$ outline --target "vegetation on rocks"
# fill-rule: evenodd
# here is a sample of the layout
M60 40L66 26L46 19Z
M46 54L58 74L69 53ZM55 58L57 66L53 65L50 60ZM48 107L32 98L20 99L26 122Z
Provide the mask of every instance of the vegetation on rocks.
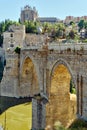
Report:
M76 94L76 90L73 82L72 81L71 79L70 84L70 93L75 94Z
M66 39L67 41L71 39L75 41L76 43L76 41L81 42L87 42L87 21L81 20L80 20L78 24L73 22L72 20L68 25L67 23L67 25L61 22L59 23L52 24L47 22L41 23L37 21L26 21L23 23L25 26L25 32L28 33L34 33L38 34L39 32L38 33L38 29L39 27L42 31L41 32L42 34L46 34L51 38L53 38L53 40L62 39ZM18 25L23 24L19 22L21 21L18 21L18 22L7 19L7 20L0 22L0 46L2 46L3 42L3 32L7 31L9 28L9 26L13 24ZM84 37L82 33L84 33L80 31L82 31L83 28L85 31Z
M20 52L21 48L18 46L17 46L14 51L18 54L20 54Z

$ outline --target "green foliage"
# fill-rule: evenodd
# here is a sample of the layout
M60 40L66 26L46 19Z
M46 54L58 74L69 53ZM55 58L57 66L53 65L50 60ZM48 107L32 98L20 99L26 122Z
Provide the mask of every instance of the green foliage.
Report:
M75 94L76 94L76 90L74 85L71 79L70 84L70 93Z
M54 127L54 130L67 130L62 126L61 122L57 121L57 123L56 121L53 127Z
M81 41L83 40L83 42L87 42L87 32L86 30L85 37L86 38L82 39L80 39L80 35L76 32L78 32L76 28L77 25L72 21L70 23L71 27L72 25L72 29L70 32L69 27L69 25L66 26L64 23L57 23L53 24L46 22L42 24L40 22L36 21L26 21L24 22L26 34L27 33L34 33L38 34L38 27L41 27L42 31L43 34L48 33L48 35L53 39L51 40L63 39L67 39L65 40L69 39L73 39L76 43L77 39L78 41L81 40ZM0 46L2 46L3 40L3 35L2 37L3 32L7 31L9 27L9 26L15 24L15 25L19 25L21 24L20 22L20 18L18 22L12 21L8 19L7 20L0 22ZM87 29L87 21L81 20L80 21L78 24L80 30L83 28Z
M79 24L78 22L79 30L81 30L84 26L84 20L80 20Z
M85 40L82 40L82 42L87 43L87 39L83 39Z
M60 30L60 29L56 31L56 37L61 38L63 37L63 30Z
M20 54L20 52L21 48L17 46L14 51L18 54Z
M74 21L70 21L70 25L76 24L74 22Z
M0 46L2 46L3 42L3 35L2 37L3 32L7 31L10 25L15 24L15 25L19 25L19 23L14 21L12 21L8 19L9 20L7 20L0 22Z
M74 30L71 30L69 33L69 38L71 39L75 39L75 34Z
M37 23L32 21L25 21L24 26L25 24L26 32L27 33L37 33Z
M69 130L86 130L87 128L87 121L85 121L80 119L76 119L71 125Z
M47 33L52 35L50 36L55 39L57 38L61 38L65 37L65 25L62 23L57 23L53 24L45 22L45 23L42 24L43 29L43 33Z
M9 20L7 20L0 22L0 34L1 34L6 31L8 30L9 26L15 24L15 25L19 25L19 22L14 21L7 19Z
M65 38L66 37L65 30L65 25L62 23L57 23L59 24L55 24L56 32L56 37L59 38Z
M87 29L87 21L85 21L84 24L84 28Z
M56 122L54 125L54 130L87 130L87 121L81 120L82 119L77 119L69 126L71 127L67 128L63 127L61 123L60 122Z

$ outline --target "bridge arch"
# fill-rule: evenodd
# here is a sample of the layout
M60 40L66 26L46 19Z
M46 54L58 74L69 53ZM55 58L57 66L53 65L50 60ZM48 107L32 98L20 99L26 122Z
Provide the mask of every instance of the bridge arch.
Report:
M73 72L70 66L67 62L67 61L61 58L56 61L55 62L52 67L50 73L50 80L51 82L51 78L54 71L56 67L62 64L63 65L66 67L70 74L73 82L77 90L76 78L75 80Z
M70 92L70 81L72 78L73 82L75 81L73 75L73 73L69 65L65 60L61 59L60 59L58 60L54 63L50 72L50 82L49 99L49 103L47 105L47 125L51 124L52 126L53 128L53 126L55 123L55 122L59 121L65 126L67 126L70 121L75 119L76 117L77 107L76 109L77 104L76 95L71 95ZM76 84L75 82L74 84Z
M39 83L38 74L34 61L28 56L26 56L23 60L21 66L20 76L20 80L21 86L20 84L21 88L21 91L22 95L27 96L32 96L37 93L39 93Z

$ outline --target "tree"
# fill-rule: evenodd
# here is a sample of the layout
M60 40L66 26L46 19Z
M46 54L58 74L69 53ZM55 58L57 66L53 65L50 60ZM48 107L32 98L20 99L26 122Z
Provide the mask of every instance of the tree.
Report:
M19 25L19 23L15 21L12 21L8 19L7 20L0 22L0 46L2 46L3 42L3 35L2 37L3 32L7 31L8 30L10 25L15 24L15 25Z
M26 32L27 33L37 33L37 26L36 22L30 21L25 21L24 26L25 24Z
M74 21L69 21L71 22L68 24L72 25L76 23Z
M45 22L42 24L43 29L43 33L47 33L46 32L48 33L52 31L53 28L54 30L54 28L51 23Z
M56 36L59 38L63 38L63 30L59 29L58 29L56 33Z
M79 24L78 22L79 30L80 31L84 26L84 22L85 24L84 20L80 20Z
M61 38L65 38L66 34L65 36L65 25L62 23L55 23L54 26L56 34L56 37Z
M75 38L75 34L74 30L71 30L69 33L69 37L70 39L74 39Z
M87 29L87 21L85 21L84 24L84 28Z

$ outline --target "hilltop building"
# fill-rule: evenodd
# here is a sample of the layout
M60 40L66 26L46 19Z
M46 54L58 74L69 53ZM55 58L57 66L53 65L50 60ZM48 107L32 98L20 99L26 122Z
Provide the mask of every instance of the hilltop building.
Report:
M37 21L40 21L42 23L47 22L51 23L55 23L59 21L56 17L39 17L38 16Z
M55 17L38 17L38 12L35 7L31 8L30 6L26 5L21 11L20 19L21 23L25 22L26 21L38 21L42 23L47 22L51 23L55 23L59 21L60 20Z
M27 5L21 10L20 21L22 23L27 20L30 21L36 21L37 16L38 18L38 13L35 7L31 8L31 7Z
M87 22L87 16L76 17L72 16L66 16L65 21L64 19L64 23L68 24L72 21L76 23L77 23L81 20L86 20Z
M38 21L42 23L47 22L52 23L61 22L61 21L66 24L68 24L72 21L76 23L77 23L81 20L84 19L82 20L87 20L87 16L76 17L72 16L65 16L67 17L63 20L61 20L56 17L38 17L38 12L34 6L33 8L28 5L27 5L21 10L20 21L22 23L26 21Z

